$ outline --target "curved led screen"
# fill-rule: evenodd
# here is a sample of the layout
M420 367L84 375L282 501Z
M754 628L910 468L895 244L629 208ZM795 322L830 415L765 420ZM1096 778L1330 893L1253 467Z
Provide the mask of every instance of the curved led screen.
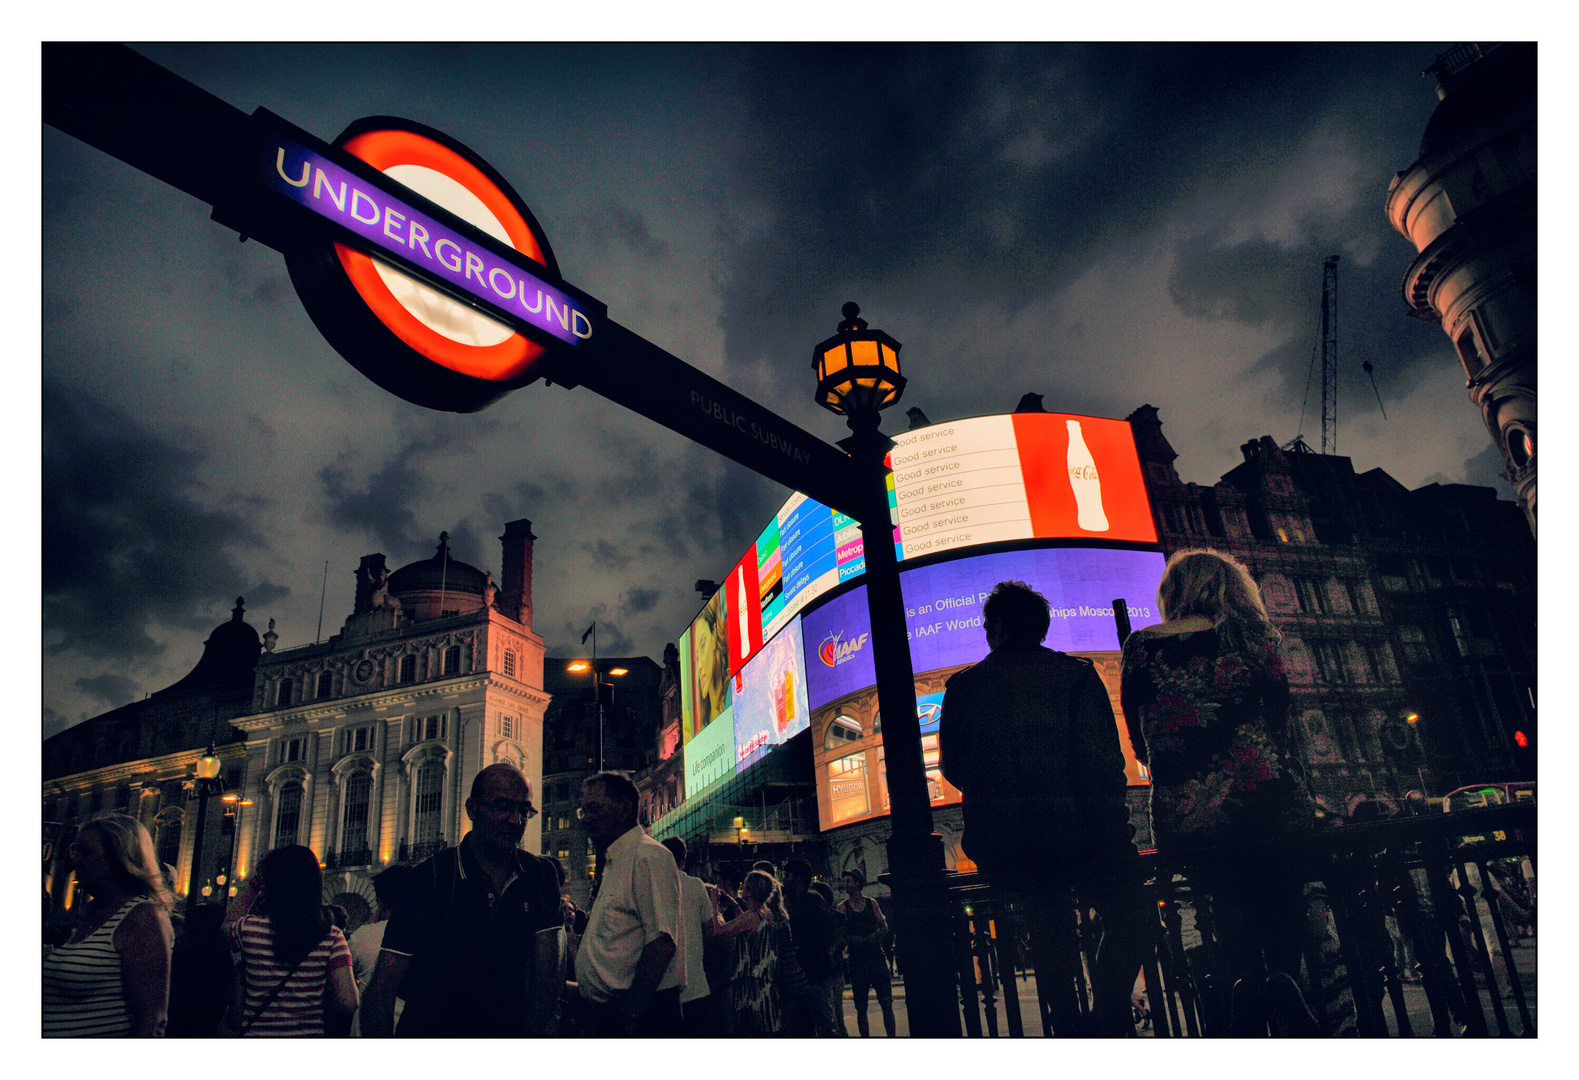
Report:
M1022 580L1048 598L1052 616L1046 646L1064 652L1115 652L1120 649L1112 607L1115 597L1126 600L1133 629L1162 622L1155 610L1155 594L1166 559L1159 553L1106 549L1047 548L987 554L901 571L913 670L917 673L978 662L988 652L979 608L997 581ZM875 684L865 586L860 586L805 614L802 620L807 656L807 688L812 710L855 690Z

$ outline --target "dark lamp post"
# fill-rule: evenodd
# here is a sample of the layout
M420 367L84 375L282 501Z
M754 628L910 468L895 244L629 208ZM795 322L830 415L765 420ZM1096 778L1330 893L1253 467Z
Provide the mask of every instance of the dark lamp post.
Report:
M221 762L214 754L214 748L211 743L195 767L195 782L198 794L198 809L191 864L188 880L187 896L191 897L193 882L205 882L198 894L205 900L211 891L206 883L202 862L208 801L211 795L223 788L217 778L221 768Z
M603 676L618 677L628 673L628 669L624 667L603 668L597 661L595 650L596 643L594 638L594 654L591 660L580 659L574 660L566 665L567 670L574 673L592 671L594 685L597 734L596 771L601 772L604 768L604 706L605 688L611 704L612 702L613 683L603 681Z
M815 347L813 363L818 379L815 401L831 412L848 417L851 429L858 429L857 418L865 425L876 426L878 411L898 402L907 382L900 371L898 355L902 345L881 330L869 330L867 321L859 318L859 306L848 301L842 308L844 319L837 325L838 333Z
M818 376L816 402L845 419L853 434L840 442L855 475L865 560L865 577L890 805L888 860L899 965L904 974L912 1035L959 1036L961 1028L960 1002L951 960L953 951L942 839L933 828L894 533L896 523L890 506L887 456L894 442L879 430L880 410L898 403L907 383L898 366L899 342L860 319L858 304L846 302L836 335L816 346L813 364Z

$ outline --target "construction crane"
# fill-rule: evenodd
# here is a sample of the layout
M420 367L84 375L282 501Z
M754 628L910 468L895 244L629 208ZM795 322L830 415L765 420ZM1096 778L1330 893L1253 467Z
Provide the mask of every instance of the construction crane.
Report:
M1312 350L1311 375L1307 377L1306 397L1302 404L1299 432L1283 449L1309 453L1313 450L1303 439L1303 421L1309 396L1310 382L1318 356L1321 364L1321 454L1337 454L1337 265L1341 256L1331 255L1324 259L1322 295L1317 340Z

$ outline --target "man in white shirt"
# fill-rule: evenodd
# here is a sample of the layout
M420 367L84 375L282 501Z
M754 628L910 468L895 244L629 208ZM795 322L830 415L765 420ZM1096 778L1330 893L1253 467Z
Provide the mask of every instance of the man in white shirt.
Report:
M704 971L703 955L706 939L712 936L721 921L708 885L700 879L685 872L688 853L684 839L672 835L661 842L671 852L681 876L681 912L687 939L686 960L686 984L680 996L682 1019L681 1035L689 1039L714 1036L712 991Z
M670 852L642 829L638 821L639 791L621 772L603 771L585 781L579 815L604 864L576 959L576 978L579 995L591 1004L593 1032L599 1036L672 1037L678 1033L681 1024L680 993L686 982L686 934L681 912L681 875Z

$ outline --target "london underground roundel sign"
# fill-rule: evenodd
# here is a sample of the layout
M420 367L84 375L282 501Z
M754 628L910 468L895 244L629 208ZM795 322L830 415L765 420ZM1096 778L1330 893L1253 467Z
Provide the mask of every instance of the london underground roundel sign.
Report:
M470 150L441 133L411 121L372 116L352 123L333 144L421 198L405 200L367 182L307 148L281 142L275 163L274 188L341 227L332 239L316 237L286 253L287 269L307 311L329 343L374 383L414 403L447 411L473 412L541 376L544 359L559 342L571 347L591 337L594 321L578 298L561 287L553 251L532 213L503 177ZM507 260L444 224L443 216L424 212L424 199L524 258ZM432 281L405 270L390 254L432 272ZM525 330L492 316L507 311ZM525 272L517 264L542 269L540 274Z

